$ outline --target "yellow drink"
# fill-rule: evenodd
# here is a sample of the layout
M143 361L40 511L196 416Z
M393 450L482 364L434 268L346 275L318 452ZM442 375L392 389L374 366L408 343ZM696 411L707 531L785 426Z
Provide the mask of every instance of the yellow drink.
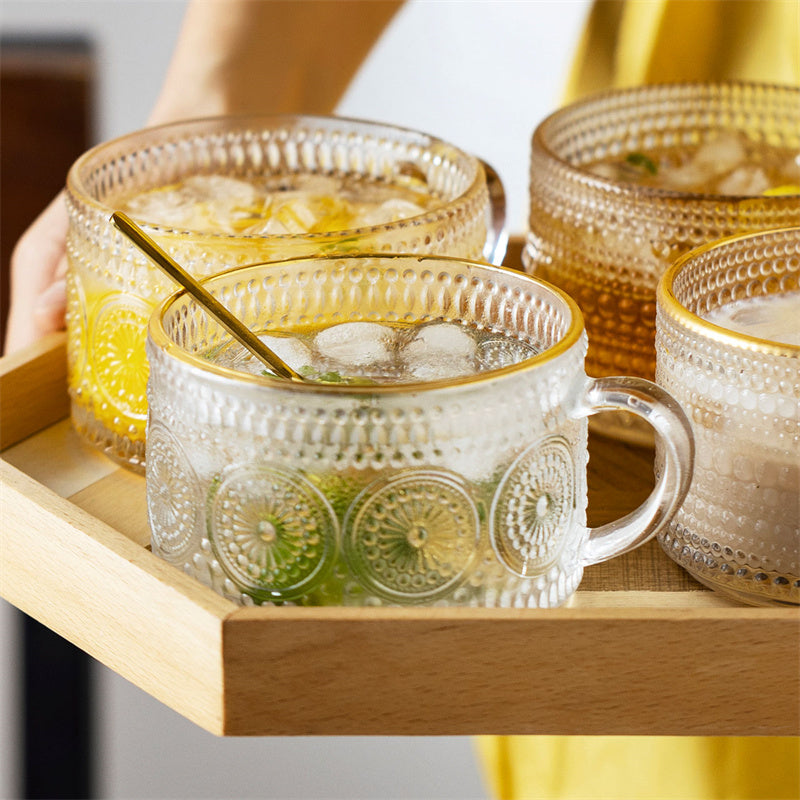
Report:
M775 146L763 141L749 139L743 134L733 131L726 131L713 136L703 144L691 146L674 146L642 151L632 151L620 156L604 159L588 165L588 171L601 178L632 183L644 187L709 195L744 196L800 194L800 148Z
M280 118L199 120L139 132L91 150L74 165L68 180L68 206L71 220L68 242L68 375L74 425L83 435L113 457L136 469L143 469L148 369L144 347L147 322L157 304L177 288L109 225L112 210L126 211L188 271L199 278L246 264L307 255L373 251L439 253L480 258L486 245L490 201L484 172L478 160L425 135L379 125L329 118Z

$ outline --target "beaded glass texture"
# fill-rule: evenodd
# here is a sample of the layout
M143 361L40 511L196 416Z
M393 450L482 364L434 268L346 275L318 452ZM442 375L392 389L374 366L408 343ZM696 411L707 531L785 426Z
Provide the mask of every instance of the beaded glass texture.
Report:
M563 289L576 299L584 315L589 340L587 374L597 376L628 374L653 379L655 367L655 293L659 278L679 256L704 243L742 232L800 225L800 189L781 195L700 194L648 186L598 175L589 167L606 159L698 147L734 130L749 141L800 153L800 88L734 82L714 84L663 84L602 93L560 109L537 126L531 146L529 228L523 258L527 270ZM651 441L638 423L614 414L597 427L612 436L643 443Z
M310 254L357 252L443 253L466 257L482 258L497 232L491 230L493 207L502 206L502 185L494 185L492 199L481 161L451 145L423 133L375 123L329 117L293 117L226 117L174 123L137 132L94 147L74 163L67 180L67 205L69 214L67 294L68 378L73 423L79 432L109 455L136 471L144 470L147 362L143 354L147 321L157 303L177 288L108 222L111 214L124 200L146 191L170 186L189 177L210 176L248 180L324 176L356 178L377 184L410 175L422 191L437 197L429 210L379 225L315 233L253 234L214 233L179 229L154 219L136 221L191 274L201 277L246 264Z
M700 581L737 600L759 605L800 603L800 346L759 338L711 323L706 319L733 303L739 308L774 297L796 302L795 330L800 332L800 227L735 237L696 249L678 261L664 276L658 290L657 329L657 379L684 407L692 423L696 445L695 471L688 497L670 525L659 536L665 551Z
M454 258L395 255L298 259L231 270L204 281L207 289L255 332L324 331L339 323L365 322L413 327L442 320L500 336L499 342L521 346L530 356L512 363L494 346L487 354L483 372L413 383L357 384L298 382L233 369L207 357L228 345L229 335L185 294L174 295L151 320L147 343L149 416L146 457L147 497L153 552L237 603L452 605L546 607L562 605L577 588L585 564L614 556L646 540L670 517L688 485L680 466L689 459L680 415L649 391L647 383L596 385L583 371L586 341L579 310L568 296L524 274ZM634 392L639 407L651 409L672 449L658 491L621 526L586 527L587 414L608 403L626 406Z

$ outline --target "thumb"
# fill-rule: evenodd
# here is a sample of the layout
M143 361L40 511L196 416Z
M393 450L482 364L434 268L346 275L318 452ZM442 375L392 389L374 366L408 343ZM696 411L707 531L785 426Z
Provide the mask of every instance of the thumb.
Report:
M34 323L41 335L63 329L65 325L66 297L66 283L64 279L59 279L54 282L43 292L38 296L33 312Z

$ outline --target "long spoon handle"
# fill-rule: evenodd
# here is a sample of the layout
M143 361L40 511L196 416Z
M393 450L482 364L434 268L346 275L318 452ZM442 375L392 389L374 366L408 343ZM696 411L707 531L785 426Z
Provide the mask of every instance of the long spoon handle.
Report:
M110 218L116 228L127 237L146 255L171 278L181 286L207 311L241 344L272 371L285 378L302 382L303 377L282 360L269 348L247 327L178 264L149 236L123 212L114 212Z

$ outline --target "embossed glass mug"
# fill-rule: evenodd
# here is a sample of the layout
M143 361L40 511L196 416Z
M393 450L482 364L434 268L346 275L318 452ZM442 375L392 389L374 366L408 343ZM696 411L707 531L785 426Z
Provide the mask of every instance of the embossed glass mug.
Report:
M704 243L738 233L800 225L800 88L743 82L651 85L602 93L561 108L538 125L531 143L529 228L523 260L529 272L556 285L576 299L584 315L589 339L587 373L593 376L628 374L652 379L655 371L655 296L659 278L679 256ZM649 443L649 430L627 415L603 415L592 423L609 435L639 443ZM717 174L707 162L741 172Z
M275 116L267 117L225 117L179 122L139 131L93 148L76 161L67 178L67 203L69 214L67 294L68 380L73 424L83 436L126 466L142 471L145 447L147 361L144 352L147 323L154 307L175 288L108 220L113 210L125 210L188 271L199 277L246 264L311 254L372 251L444 253L501 262L505 251L505 201L501 182L489 166L454 146L426 134L382 124L330 117ZM349 213L365 205L370 212Z
M406 341L442 323L482 339L474 353L476 372L422 381L356 384L296 382L230 369L216 357L230 345L230 336L184 292L171 297L150 320L147 348L150 364L146 483L153 552L238 603L409 604L551 607L564 603L575 592L585 567L638 546L668 523L689 485L693 453L688 421L664 389L638 378L589 379L584 372L586 338L579 309L566 294L524 274L467 260L432 256L387 255L299 259L232 270L203 281L207 289L260 336L294 331L319 336L344 323L377 323ZM629 516L597 528L586 527L587 417L599 409L630 409L653 425L663 443L660 473L652 495Z
M691 420L698 454L690 492L672 522L659 533L660 542L668 554L703 583L732 598L755 605L800 604L800 227L734 237L693 250L669 269L659 284L657 316L657 380L681 402Z

